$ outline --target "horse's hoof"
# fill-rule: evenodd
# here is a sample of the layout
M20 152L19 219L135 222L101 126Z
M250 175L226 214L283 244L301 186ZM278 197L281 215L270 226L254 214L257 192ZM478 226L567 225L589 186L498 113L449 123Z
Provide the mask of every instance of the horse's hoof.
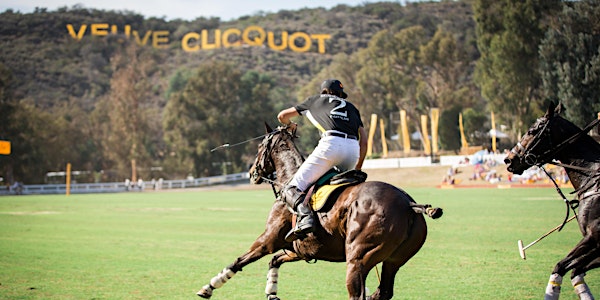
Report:
M197 292L197 295L201 297L202 298L208 299L211 298L212 294L212 289L210 286L206 286L201 289L201 290Z

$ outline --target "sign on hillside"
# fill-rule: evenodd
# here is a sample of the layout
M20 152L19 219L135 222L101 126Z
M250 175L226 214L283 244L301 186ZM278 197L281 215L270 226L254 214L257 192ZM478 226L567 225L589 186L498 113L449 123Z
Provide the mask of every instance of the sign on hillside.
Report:
M208 30L204 28L198 32L189 32L184 35L180 42L182 49L187 52L225 48L246 47L267 47L273 50L280 51L288 49L292 51L301 53L310 51L316 44L316 51L321 54L326 52L326 41L331 39L331 34L311 34L299 31L295 32L281 31L275 32L267 31L259 26L252 25L242 29L233 28ZM156 49L168 49L171 42L171 32L164 30L149 30L142 32L132 29L131 25L127 24L121 27L115 24L101 23L81 24L79 26L71 24L66 25L69 36L80 42L85 35L98 36L104 36L121 34L128 38L133 38L138 45L142 46L150 44Z
M9 155L11 151L11 145L10 141L6 141L0 140L0 154L3 155Z

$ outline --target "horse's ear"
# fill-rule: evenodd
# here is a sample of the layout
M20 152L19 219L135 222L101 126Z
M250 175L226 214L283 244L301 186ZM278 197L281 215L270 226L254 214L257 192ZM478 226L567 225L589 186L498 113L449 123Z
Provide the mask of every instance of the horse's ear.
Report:
M560 114L564 108L563 104L560 102L559 102L554 111L556 115Z
M273 132L273 129L268 125L266 121L264 123L265 125L266 133L270 133Z
M544 117L546 118L550 118L556 113L554 112L558 109L559 111L560 109L561 108L557 108L557 106L553 101L551 102L550 102L549 106L546 112ZM559 107L560 107L560 105L558 106Z

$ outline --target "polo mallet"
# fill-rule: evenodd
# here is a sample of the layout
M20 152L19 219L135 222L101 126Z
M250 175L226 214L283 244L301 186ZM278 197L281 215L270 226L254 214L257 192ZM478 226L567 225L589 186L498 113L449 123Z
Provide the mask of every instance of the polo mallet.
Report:
M520 255L523 260L525 260L526 259L525 250L529 248L543 239L555 231L559 230L564 224L561 224L552 229L543 235L539 238L529 244L525 246L523 246L523 244L522 240L518 240L518 246ZM571 217L564 223L567 223L576 218L576 214L575 215Z

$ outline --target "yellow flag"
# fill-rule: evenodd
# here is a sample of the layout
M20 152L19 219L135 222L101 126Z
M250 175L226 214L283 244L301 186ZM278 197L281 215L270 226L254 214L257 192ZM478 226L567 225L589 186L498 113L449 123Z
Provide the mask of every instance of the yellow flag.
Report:
M381 133L382 151L382 157L385 158L388 156L388 151L386 138L385 134L385 130L384 123L383 119L380 119L380 129Z
M427 120L427 116L425 115L421 115L421 119L422 137L423 142L424 152L427 155L431 154L431 149L430 145Z
M439 108L432 108L431 111L431 130L432 136L431 149L433 154L437 154L438 150L438 135L439 115Z
M459 113L459 126L461 138L461 148L465 149L469 146L468 145L464 132L463 121L462 113Z
M401 129L403 145L403 151L406 155L410 153L410 137L408 132L407 119L406 111L401 109L400 113L401 121Z
M377 115L372 113L371 117L371 121L369 131L368 141L367 150L366 156L369 157L373 154L372 153L373 140L377 127Z
M494 114L495 113L491 112L491 124L492 130L491 134L492 142L492 150L494 154L496 151L496 131Z

